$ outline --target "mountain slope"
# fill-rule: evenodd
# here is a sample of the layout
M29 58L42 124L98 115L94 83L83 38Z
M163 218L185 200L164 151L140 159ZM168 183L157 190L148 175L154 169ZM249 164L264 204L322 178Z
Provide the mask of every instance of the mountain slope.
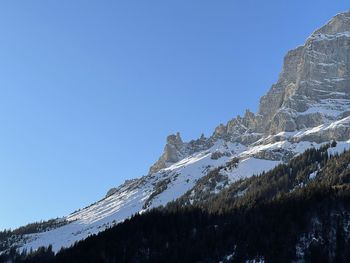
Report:
M284 59L283 69L276 84L261 99L258 113L254 114L248 110L243 117L238 116L227 123L219 125L209 138L202 136L198 139L188 142L183 142L179 133L168 137L164 152L157 162L150 169L149 174L137 179L127 181L122 185L109 191L107 197L86 208L80 210L59 220L66 223L45 232L32 233L21 236L13 237L9 243L23 249L36 249L41 246L47 246L51 244L56 252L62 247L66 247L125 220L134 214L143 213L152 208L164 205L181 197L187 196L190 203L199 201L220 192L239 180L270 170L277 165L288 161L295 156L304 152L307 148L314 147L318 148L323 144L333 140L338 140L337 152L350 147L350 12L335 15L325 26L315 31L306 41L305 44L289 52Z
M285 164L279 165L270 171L258 176L247 178L232 184L228 188L209 198L187 206L183 199L170 203L166 207L152 210L142 215L138 215L116 226L77 244L73 247L60 252L55 256L50 250L42 250L28 256L13 255L17 262L222 262L348 262L350 239L350 184L350 150L339 155L333 153L339 150L338 145L333 143L324 145L317 150L312 148Z

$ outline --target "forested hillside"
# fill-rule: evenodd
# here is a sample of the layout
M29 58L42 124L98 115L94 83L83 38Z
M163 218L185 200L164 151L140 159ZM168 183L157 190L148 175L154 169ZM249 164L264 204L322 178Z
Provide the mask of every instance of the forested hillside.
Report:
M350 236L349 232L350 212L350 150L341 154L330 155L335 142L316 149L310 149L286 164L282 164L269 172L237 182L216 195L212 195L205 199L189 204L186 197L174 202L163 208L155 209L141 215L137 215L116 226L77 244L54 255L50 249L41 249L33 253L18 255L13 251L8 255L1 255L1 262L245 262L249 260L264 262L347 262L350 257Z

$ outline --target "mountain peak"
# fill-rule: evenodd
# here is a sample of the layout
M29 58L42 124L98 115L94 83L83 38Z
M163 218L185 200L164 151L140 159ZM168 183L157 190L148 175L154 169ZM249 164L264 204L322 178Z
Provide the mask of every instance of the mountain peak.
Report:
M163 155L150 169L151 174L171 165L199 149L207 149L220 139L237 142L247 146L259 140L265 136L275 135L281 132L295 132L315 127L338 120L348 115L350 102L350 65L349 61L350 47L350 12L344 12L336 15L325 25L318 29L306 40L305 44L288 52L284 59L282 71L277 81L260 101L259 110L256 115L247 109L243 117L239 116L230 120L225 124L221 124L215 128L212 136L206 140L201 139L195 140L190 143L183 143L179 133L168 136ZM328 134L326 139L343 138L344 132L337 134Z
M340 13L335 16L325 25L319 29L315 31L312 35L323 34L331 35L340 33L349 32L350 32L350 11L346 12Z
M202 134L199 139L183 142L180 132L167 136L163 154L150 169L149 174L138 179L130 180L108 192L105 198L58 221L54 221L57 228L44 232L39 228L38 232L19 239L10 238L23 249L37 248L47 244L53 244L53 248L56 252L63 246L69 246L78 241L112 226L131 216L184 197L190 203L216 194L233 183L271 169L282 162L286 161L312 147L319 147L333 140L337 141L333 154L350 148L350 11L336 15L324 26L314 32L305 44L288 52L284 59L283 68L277 81L260 101L259 112L255 114L247 110L242 117L238 116L216 127L211 137L207 138ZM239 183L239 191L233 197L243 196L249 187L245 188ZM306 174L309 181L311 175Z
M167 138L167 144L175 145L177 146L181 146L183 143L180 132L176 132L178 133L170 135Z
M262 125L266 125L264 130L269 134L285 131L290 132L306 128L311 128L340 118L347 109L350 102L350 94L349 90L350 80L350 65L349 61L350 47L349 43L350 35L350 12L345 12L336 15L325 25L313 33L307 40L305 44L289 52L284 59L283 69L276 84L274 84L266 95L262 97L259 109L259 114L263 116L263 121Z

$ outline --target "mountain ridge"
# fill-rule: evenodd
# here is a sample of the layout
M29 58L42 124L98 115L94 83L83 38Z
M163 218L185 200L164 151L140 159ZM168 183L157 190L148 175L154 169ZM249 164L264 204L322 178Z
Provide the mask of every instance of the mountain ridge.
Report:
M119 187L110 189L105 198L88 207L77 211L63 218L66 224L45 232L27 234L15 241L12 245L28 250L50 245L56 253L62 247L68 247L92 234L96 234L136 214L145 212L153 208L164 205L181 197L186 194L190 196L189 202L198 200L204 196L214 195L237 181L269 170L312 147L318 148L332 140L339 141L335 151L339 152L350 148L350 35L350 11L336 15L324 26L313 32L303 45L288 52L284 59L283 69L277 81L261 99L258 112L246 111L243 117L238 116L215 128L212 135L207 138L203 135L199 138L185 143L179 133L167 136L163 154L150 168L149 173L143 177L127 181ZM231 168L225 169L228 163L232 163Z
M258 112L255 114L247 109L243 117L239 116L228 121L226 125L222 124L216 127L211 137L207 138L206 144L201 136L202 145L210 147L216 139L223 138L239 142L245 145L256 142L264 136L284 132L291 132L305 128L315 127L338 118L341 112L345 118L350 115L350 110L348 106L350 102L350 92L348 88L350 84L350 73L349 55L335 59L330 53L320 57L308 58L310 52L317 52L317 44L321 35L330 32L336 36L336 40L345 38L346 43L338 43L333 49L338 48L342 54L350 54L349 40L350 36L350 12L344 12L336 15L324 26L314 31L304 44L288 52L284 59L283 67L277 81L260 100ZM151 166L150 173L158 171L183 158L184 152L172 150L178 147L167 140L163 154L157 162ZM314 91L313 75L322 80L316 82L317 86L327 86L334 91L326 97L325 90ZM328 62L333 60L339 62L346 61L331 72ZM317 75L318 71L323 70L322 67L327 67L327 75ZM319 67L313 67L313 60L317 60ZM322 115L316 110L324 110ZM179 136L179 133L168 137ZM328 139L339 139L337 136ZM194 145L198 140L191 141ZM330 85L331 79L335 82ZM326 38L326 42L332 41Z
M235 182L217 194L202 198L197 202L191 202L192 192L162 208L153 209L142 215L136 215L118 225L90 237L55 255L50 247L40 249L33 253L12 253L0 257L0 262L8 261L28 263L35 262L165 262L318 262L348 262L350 238L349 224L350 216L350 164L350 150L337 155L337 142L325 144L318 149L311 148L288 162L280 165L265 173ZM225 168L230 169L238 165L236 161L227 164Z

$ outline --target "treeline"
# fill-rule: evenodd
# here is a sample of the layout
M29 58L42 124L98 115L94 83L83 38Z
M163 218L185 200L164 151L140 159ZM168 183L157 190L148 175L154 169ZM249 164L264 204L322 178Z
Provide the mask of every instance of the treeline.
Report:
M349 189L336 189L320 187L314 190L307 200L302 192L293 195L288 198L280 198L268 204L261 205L244 211L236 210L231 213L209 213L201 209L190 207L172 211L160 210L154 210L144 215L136 216L125 222L96 236L91 237L69 249L63 250L54 257L43 250L43 257L30 255L26 257L17 257L17 262L166 262L218 262L224 259L226 255L232 255L231 262L244 262L249 259L264 258L265 262L290 262L302 259L306 262L348 262L349 254L349 239L344 228L348 222L343 222L348 218L350 200ZM312 236L305 245L301 241L303 236ZM299 243L303 254L298 254L297 247ZM312 224L317 219L319 226Z
M335 143L316 149L311 149L286 164L280 165L267 173L237 182L217 195L188 206L184 199L171 203L167 207L156 209L144 214L135 216L125 222L76 244L71 248L62 250L55 256L49 248L30 254L0 256L0 261L12 260L12 262L152 262L242 262L255 259L263 259L268 262L348 262L350 255L350 168L350 152L347 151L339 155L329 156L328 149Z
M13 230L9 229L8 230L0 231L0 251L6 250L13 243L20 239L25 235L34 233L43 232L62 226L68 223L65 219L60 219L56 218L58 219L51 219L46 221L42 221L31 223Z
M193 205L210 212L217 212L230 211L236 208L250 208L262 203L271 201L279 197L306 187L311 190L313 186L325 185L323 186L330 186L338 184L348 183L350 178L348 166L350 158L350 151L345 152L340 155L329 156L328 151L331 147L335 147L337 143L333 142L324 145L318 149L312 148L307 150L302 154L294 158L286 164L281 164L268 172L238 181L234 183L228 188L222 190L219 194L207 196L207 198L203 198L190 202L189 194L170 204L169 207L187 205L191 203ZM310 176L313 174L317 175L314 177Z

